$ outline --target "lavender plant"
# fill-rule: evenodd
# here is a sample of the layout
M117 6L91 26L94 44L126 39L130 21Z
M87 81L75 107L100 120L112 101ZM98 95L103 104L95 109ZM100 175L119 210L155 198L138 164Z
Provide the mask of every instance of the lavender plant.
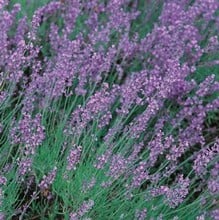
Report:
M218 52L219 4L218 0L171 0L165 1L135 0L99 0L85 1L79 0L39 1L39 5L30 0L27 5L22 1L14 1L0 0L0 152L0 219L67 219L74 220L97 219L104 220L125 219L129 220L158 219L218 219L219 205L219 139L218 135L219 81L219 56Z

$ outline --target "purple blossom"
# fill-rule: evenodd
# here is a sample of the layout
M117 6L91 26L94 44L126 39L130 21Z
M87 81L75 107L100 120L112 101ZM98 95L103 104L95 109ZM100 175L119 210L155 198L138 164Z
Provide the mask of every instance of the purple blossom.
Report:
M126 171L128 163L127 159L126 159L122 156L118 154L119 155L113 155L110 163L109 172L108 170L107 175L115 179L116 179L120 176Z
M216 209L211 212L211 216L213 219L214 220L218 220L219 219L218 215L219 217L219 209Z
M0 220L5 220L5 216L1 211L0 214Z
M84 201L81 206L77 212L78 216L82 217L83 216L89 211L93 208L94 204L94 201L90 199L88 201Z
M49 16L50 15L54 14L60 7L60 2L51 2L45 6L36 10L33 16L31 26L32 24L32 29L30 33L29 34L29 38L34 41L36 40L37 36L37 31L40 25L41 21L46 19L45 15Z
M92 209L94 205L94 201L90 199L88 201L84 201L78 210L75 212L70 213L70 219L73 220L77 220L84 216L87 213Z
M148 169L147 171L148 166L147 168L147 162L145 162L141 161L138 166L133 172L132 183L131 182L131 187L136 188L140 186L143 182L150 179Z
M27 114L23 114L23 118L11 129L11 140L13 144L19 144L23 146L22 150L24 155L33 155L35 152L36 147L40 145L43 141L45 137L44 128L41 124L41 115L39 114L32 118L31 115Z
M67 168L65 168L69 171L71 170L75 170L76 168L76 166L80 161L81 154L82 148L81 146L74 146L70 151L70 152L67 158L67 163L68 161Z
M197 174L197 175L202 176L206 174L207 170L207 166L212 159L219 153L219 149L218 140L217 140L214 145L202 150L202 151L199 152L194 162L193 168Z
M208 187L209 191L213 194L218 194L219 192L219 177L218 179L219 175L219 163L216 163L212 169L211 170L211 176L208 182Z
M28 179L37 150L46 138L42 118L41 111L46 120L49 113L55 114L53 130L59 129L60 119L65 125L63 135L64 143L61 152L57 152L62 159L66 159L66 170L64 176L79 165L83 165L81 147L74 145L69 149L67 141L71 138L84 143L84 137L91 138L92 154L97 158L91 161L96 169L94 174L90 180L85 180L80 188L82 194L90 193L92 188L113 186L115 180L122 177L120 188L124 187L126 198L132 201L136 191L150 191L151 195L148 199L152 201L154 196L163 196L163 203L175 208L183 202L189 193L191 183L201 177L201 182L195 191L207 189L212 197L219 191L218 170L218 140L211 144L206 134L205 124L208 113L219 109L219 98L214 99L213 94L219 91L219 83L214 75L209 75L200 83L195 80L200 67L218 65L218 60L205 60L205 56L214 57L219 46L217 33L219 2L215 0L181 0L156 1L157 7L162 7L161 13L151 29L143 36L144 31L132 33L138 19L150 23L150 18L155 11L150 0L145 2L149 9L138 11L140 1L120 0L101 1L97 0L88 1L70 0L53 1L37 9L30 20L26 17L18 18L17 14L21 7L16 3L10 10L9 1L0 0L0 89L1 115L3 122L0 126L0 134L4 123L3 141L8 128L3 110L16 106L14 118L10 126L9 135L18 166L17 173L24 181L24 175ZM70 213L70 220L85 219L85 215L94 208L94 201L90 199L83 201L79 207L73 207L74 212ZM55 166L48 174L43 176L38 185L41 193L51 188L58 172ZM192 160L194 180L181 174L187 172L182 161L187 154L193 154L184 160L189 167ZM3 197L3 190L8 180L4 176L13 169L13 162L10 170L5 168L0 179L0 197ZM136 210L135 219L146 219L147 209ZM99 183L95 175L104 172L106 178ZM215 210L211 214L216 218L219 212ZM159 213L158 220L166 217ZM24 204L23 210L27 211L28 205ZM7 153L3 143L2 152ZM30 189L30 182L23 181L27 185ZM48 134L56 138L52 132ZM44 32L41 37L41 27ZM97 128L97 134L92 130ZM72 177L78 179L78 174ZM44 43L49 46L44 48Z
M27 173L31 171L32 161L32 159L27 157L24 157L20 160L18 160L18 172L20 176L23 176Z
M4 9L2 8L4 7L8 4L8 0L0 0L0 10Z
M51 171L46 175L43 176L43 178L39 184L39 187L41 191L48 189L52 184L54 182L56 175L57 171L57 167L54 167L52 171Z
M94 177L92 177L90 181L84 181L82 188L82 191L85 192L89 191L91 189L95 186L96 182L96 178Z
M64 15L65 23L65 29L66 33L70 34L70 33L73 29L77 18L81 11L82 5L80 1L78 0L66 0L65 3L65 11Z
M111 150L107 150L106 152L101 155L97 157L97 161L95 162L94 167L98 169L102 169L104 166L108 161L112 153Z
M70 123L71 129L77 129L78 132L80 132L86 127L89 122L100 117L99 127L100 126L101 127L107 125L112 117L110 112L109 111L111 107L111 106L115 101L119 91L119 87L115 85L113 86L112 90L109 90L109 85L105 82L102 89L90 97L85 106L85 107L78 106L78 108L73 112L71 117L72 119Z
M185 182L180 182L178 183L182 184L179 188L171 189L173 190L168 190L165 195L166 195L167 203L168 201L169 206L174 208L175 207L182 203L187 195L188 194L188 190L189 182L188 180L182 180Z
M7 181L6 177L2 176L0 176L0 185L6 185Z
M176 207L183 202L188 193L190 181L188 178L183 178L182 174L178 179L176 185L170 188L171 187L166 186L162 186L158 188L155 188L151 190L151 195L154 196L164 195L166 201L170 207L174 208Z
M138 220L145 220L146 218L147 213L147 209L146 208L142 210L136 210L135 215L135 219Z
M155 138L149 144L150 154L149 158L151 166L157 161L158 156L164 154L165 150L169 149L173 143L174 140L173 139L171 136L165 138L163 137L164 135L162 131L159 131ZM164 138L164 142L163 140Z

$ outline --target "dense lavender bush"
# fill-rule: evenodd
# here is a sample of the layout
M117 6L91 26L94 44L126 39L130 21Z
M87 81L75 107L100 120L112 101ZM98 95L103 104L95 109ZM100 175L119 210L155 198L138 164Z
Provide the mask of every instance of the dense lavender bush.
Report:
M219 83L219 42L218 38L219 22L219 2L215 0L169 0L165 1L135 0L94 0L90 1L72 0L49 1L32 9L33 13L29 13L30 7L35 6L34 2L0 0L0 168L0 219L67 219L74 220L84 219L114 220L125 219L129 220L160 219L219 219L219 142L218 133Z

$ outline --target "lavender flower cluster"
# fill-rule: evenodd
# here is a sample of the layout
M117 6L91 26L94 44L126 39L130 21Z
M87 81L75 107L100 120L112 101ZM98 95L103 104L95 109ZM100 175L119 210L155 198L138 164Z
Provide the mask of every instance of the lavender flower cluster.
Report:
M35 11L31 19L25 16L19 18L20 4L11 5L7 0L0 0L0 134L3 138L0 144L1 153L0 194L0 219L9 218L7 199L8 194L4 192L10 189L14 175L20 190L15 191L19 202L12 202L14 213L23 206L27 207L21 216L31 214L31 203L47 201L50 207L52 202L60 202L59 212L68 212L68 219L86 219L86 215L94 219L113 219L107 216L98 216L100 200L98 196L103 191L108 191L105 207L110 207L113 200L122 197L125 204L131 202L135 204L138 193L144 196L146 205L137 208L125 219L155 219L149 214L160 207L154 201L161 198L165 213L159 213L156 219L170 219L165 210L172 210L184 205L192 204L203 194L210 208L207 215L213 219L218 219L219 179L219 140L215 131L207 129L207 117L219 109L219 88L218 73L213 73L212 69L217 71L219 42L219 4L218 0L177 0L157 1L160 11L151 28L148 24L153 20L157 9L150 0L109 0L105 1L97 0L88 1L74 0L51 1ZM77 195L70 195L66 190L78 186ZM27 180L34 176L31 188ZM66 194L66 198L61 199L61 192ZM47 157L52 159L47 165ZM72 200L72 205L67 203ZM38 192L40 196L35 197Z

